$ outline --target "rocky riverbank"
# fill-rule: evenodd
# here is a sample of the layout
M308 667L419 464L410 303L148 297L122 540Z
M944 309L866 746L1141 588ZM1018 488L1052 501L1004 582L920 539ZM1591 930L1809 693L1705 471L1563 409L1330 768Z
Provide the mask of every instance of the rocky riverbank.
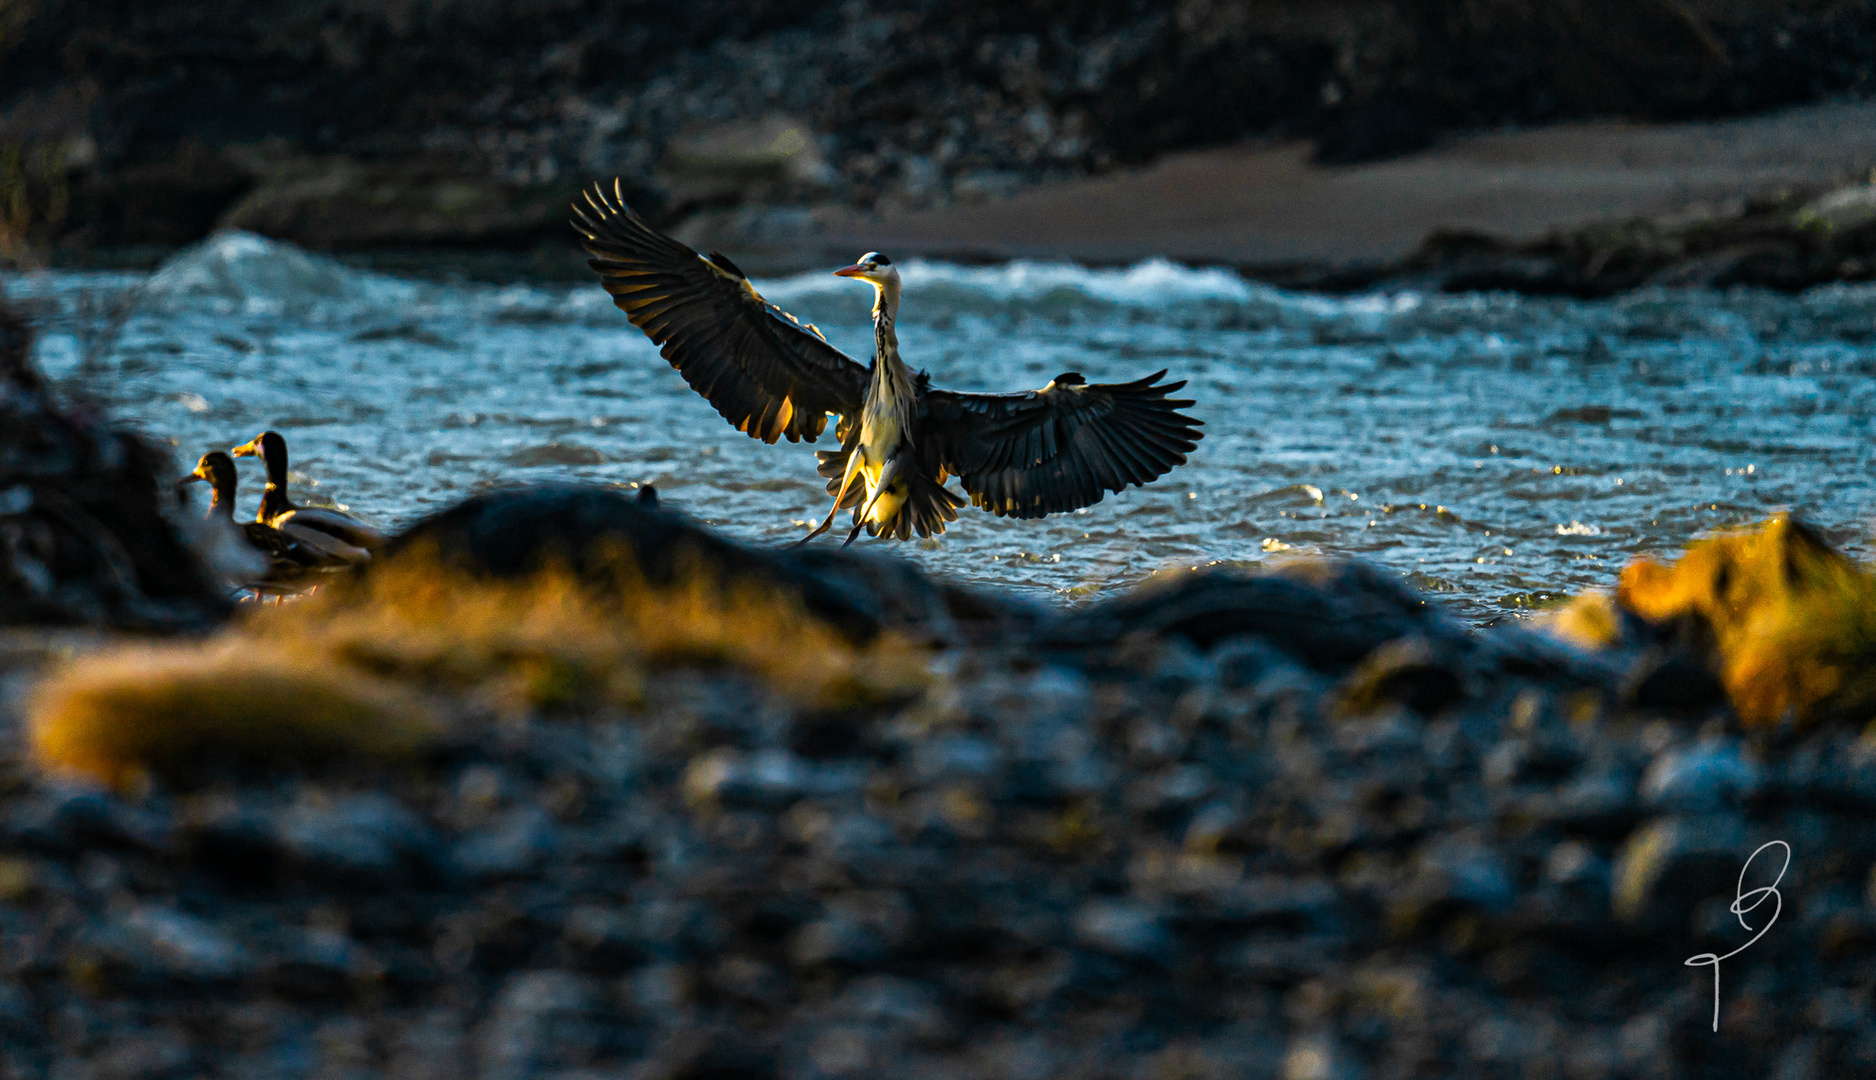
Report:
M1868 741L1848 726L1742 731L1707 678L1660 648L1585 654L1517 629L1468 634L1411 592L1358 566L1305 565L1273 575L1199 574L974 644L955 637L860 696L823 696L773 662L694 654L618 668L630 689L583 680L551 663L575 645L555 634L477 661L478 628L451 611L468 682L414 656L409 639L354 641L347 664L297 668L310 687L389 679L422 694L434 714L428 739L303 748L294 717L330 703L296 683L292 698L241 691L277 666L267 648L332 614L315 600L233 632L214 682L198 682L185 645L127 672L110 652L82 654L31 697L32 666L11 669L0 851L7 942L0 1055L18 1075L461 1076L1479 1076L1832 1076L1869 1069L1876 1040L1867 949L1876 937ZM46 767L50 730L71 722L73 700L111 687L105 733L197 699L235 728L185 758L154 756L116 795ZM1729 964L1717 1036L1707 975L1680 960L1745 940L1726 910L1741 862L1771 838L1793 845L1784 914L1759 952ZM795 633L794 655L858 648ZM847 605L876 603L848 576Z
M1363 161L1424 147L1445 131L1603 115L1654 118L1724 115L1870 90L1876 65L1876 18L1864 3L1566 1L1449 5L1363 0L1304 5L1194 0L1164 7L1095 2L1072 7L889 0L832 7L789 0L681 5L532 2L311 9L294 3L130 5L106 0L37 0L9 7L0 41L0 149L5 152L10 229L69 251L188 243L218 224L247 227L313 247L522 246L563 238L563 203L585 178L625 175L639 204L668 224L744 206L894 210L987 200L1040 181L1093 175L1177 150L1258 135L1305 136L1323 162Z
M1643 286L1692 287L1755 286L1794 291L1829 282L1862 282L1876 279L1876 184L1859 183L1835 188L1783 189L1758 197L1661 217L1642 217L1555 230L1537 240L1519 240L1463 231L1435 232L1409 259L1378 274L1322 275L1318 285L1365 288L1379 281L1412 283L1452 291L1497 290L1601 297Z
M249 609L211 634L155 640L19 628L0 650L0 1060L18 1076L865 1077L1842 1076L1876 1067L1871 739L1861 732L1872 590L1868 575L1791 522L1701 546L1673 567L1638 565L1610 598L1578 602L1544 635L1518 624L1471 632L1392 576L1349 562L1186 572L1092 605L1052 612L938 582L896 560L744 548L609 488L536 488L486 494L413 526L363 578L277 608ZM1775 926L1724 970L1717 1034L1709 972L1682 962L1747 940L1727 909L1745 859L1770 839L1791 845ZM0 428L0 462L32 438ZM1771 883L1777 859L1761 856L1749 882Z

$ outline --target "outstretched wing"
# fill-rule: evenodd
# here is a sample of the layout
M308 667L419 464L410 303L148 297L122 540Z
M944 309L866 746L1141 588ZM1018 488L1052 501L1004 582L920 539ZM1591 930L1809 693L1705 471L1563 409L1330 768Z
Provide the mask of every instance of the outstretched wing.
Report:
M1183 463L1202 437L1201 422L1177 411L1194 403L1166 396L1186 385L1184 381L1158 384L1164 370L1143 379L1121 384L1089 384L1077 373L1064 373L1040 390L998 395L929 391L917 439L922 465L930 476L957 473L975 505L1003 517L1034 518L1087 506L1130 485L1144 485Z
M818 332L764 300L729 259L714 253L708 259L648 225L624 204L617 181L610 197L599 185L585 195L587 205L574 204L575 224L603 284L630 321L661 347L662 354L733 426L765 442L813 440L825 429L828 413L855 414L867 389L867 369L827 343Z

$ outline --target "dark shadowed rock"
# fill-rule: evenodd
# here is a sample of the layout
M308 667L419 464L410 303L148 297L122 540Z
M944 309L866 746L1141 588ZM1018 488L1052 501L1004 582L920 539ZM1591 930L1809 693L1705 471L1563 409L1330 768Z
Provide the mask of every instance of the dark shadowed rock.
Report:
M793 551L754 548L729 541L650 499L610 488L572 485L542 485L481 494L415 523L392 540L380 563L408 551L432 551L449 565L474 573L503 577L523 576L551 564L563 565L591 581L618 588L631 584L621 576L621 555L649 584L664 585L700 573L721 583L750 582L797 597L806 609L855 641L868 641L883 630L893 629L945 641L965 640L1030 625L1037 616L1021 603L934 581L907 563L816 549Z
M884 0L854 7L793 0L714 0L685 4L528 0L497 4L442 0L414 15L398 5L312 8L288 0L144 5L31 2L0 44L0 139L42 172L33 200L47 235L96 244L191 241L232 206L238 219L300 243L548 240L560 229L514 196L616 174L652 190L639 203L707 214L745 201L835 199L860 208L967 202L1039 180L1097 173L1179 149L1262 135L1315 137L1323 161L1357 162L1416 149L1445 131L1596 116L1651 118L1735 114L1867 89L1876 63L1876 17L1865 3L1506 0L1465 5L1399 0L1302 4L1188 0L1170 6L1099 0L1070 5ZM307 162L278 176L243 160L261 156ZM1619 258L1612 273L1646 275ZM1738 251L1735 266L1766 258Z
M1413 634L1463 649L1467 637L1460 625L1392 576L1360 562L1291 563L1267 574L1219 567L1171 575L1118 597L1078 609L1051 624L1043 633L1046 644L1063 647L1089 647L1117 642L1128 636L1178 636L1205 650L1233 637L1253 636L1323 672L1345 671L1383 644Z
M158 449L139 437L113 429L106 419L81 407L62 405L31 365L32 332L22 317L0 298L0 625L87 625L150 631L200 630L216 624L233 609L179 529L171 482L174 467Z

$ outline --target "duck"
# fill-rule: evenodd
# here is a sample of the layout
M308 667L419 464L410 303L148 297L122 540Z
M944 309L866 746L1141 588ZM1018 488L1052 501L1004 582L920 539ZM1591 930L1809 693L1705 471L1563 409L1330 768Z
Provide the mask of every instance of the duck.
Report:
M242 523L236 535L264 561L264 570L257 576L245 577L238 584L254 593L277 596L302 592L316 584L312 579L357 565L360 560L343 551L309 544L260 521ZM206 482L210 485L211 502L205 518L223 521L232 530L235 524L233 517L238 481L236 466L228 453L212 450L201 457L192 473L182 479L182 483ZM368 559L370 555L354 548L350 550Z
M290 500L288 492L288 452L285 439L277 432L268 430L230 451L233 457L259 457L265 465L267 481L255 520L316 549L356 562L369 562L371 552L389 541L385 533L348 514L329 508L299 506Z

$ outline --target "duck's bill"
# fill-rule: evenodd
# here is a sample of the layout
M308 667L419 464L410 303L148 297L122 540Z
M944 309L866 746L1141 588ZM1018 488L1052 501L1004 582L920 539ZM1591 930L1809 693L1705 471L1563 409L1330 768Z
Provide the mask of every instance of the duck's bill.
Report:
M179 484L186 484L207 481L206 477L197 473L191 473L181 478L176 482Z
M229 452L233 457L260 456L260 443L258 438L233 448Z

